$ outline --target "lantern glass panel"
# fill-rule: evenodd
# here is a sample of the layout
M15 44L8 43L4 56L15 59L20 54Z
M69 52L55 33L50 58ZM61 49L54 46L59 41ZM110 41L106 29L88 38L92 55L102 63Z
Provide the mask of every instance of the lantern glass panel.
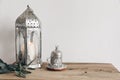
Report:
M27 59L27 64L34 60L34 62L30 64L33 65L31 64L35 65L33 64L38 64L40 60L39 61L40 55L40 29L36 28L28 28L27 31L27 48L28 52Z

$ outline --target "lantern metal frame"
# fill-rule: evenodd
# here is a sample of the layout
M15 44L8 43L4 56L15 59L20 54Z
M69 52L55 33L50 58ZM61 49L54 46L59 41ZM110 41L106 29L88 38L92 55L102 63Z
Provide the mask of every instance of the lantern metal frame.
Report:
M42 58L41 60L42 56L42 35L40 22L39 20L33 12L33 10L28 6L30 5L27 5L27 9L16 19L15 26L16 27L15 32L15 41L16 57L16 62L20 62L24 65L26 65L30 64L35 61L36 58L32 60L28 63L27 61L28 57L28 49L29 51L28 46L29 48L28 41L28 35L29 37L28 32L31 31L29 32L33 33L35 32L33 31L38 31L36 32L38 36L37 37L38 44L35 44L38 46L37 49L38 50L37 55L38 62L39 66L34 66L34 68L39 67L41 67L42 63ZM24 49L22 53L21 48L22 43L21 45L21 39L24 43L23 47ZM30 39L31 42L33 39L33 34L31 34ZM20 38L24 37L23 38L23 39ZM33 32L31 32L32 30Z

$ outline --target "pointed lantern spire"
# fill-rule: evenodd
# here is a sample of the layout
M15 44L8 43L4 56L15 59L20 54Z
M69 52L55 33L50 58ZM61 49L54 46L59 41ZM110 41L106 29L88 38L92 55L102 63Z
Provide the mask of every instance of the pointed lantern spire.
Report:
M27 9L16 19L16 25L15 23L16 27L40 27L40 22L36 15L35 15L33 11L29 6L30 5L27 5Z

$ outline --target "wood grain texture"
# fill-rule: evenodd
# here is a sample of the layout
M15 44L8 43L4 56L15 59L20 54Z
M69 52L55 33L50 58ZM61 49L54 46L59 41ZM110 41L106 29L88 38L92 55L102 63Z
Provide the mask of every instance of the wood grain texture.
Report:
M0 79L2 80L6 79L11 80L9 79L13 80L17 79L16 80L22 79L20 80L120 80L120 74L116 68L111 64L107 63L64 63L67 65L67 69L62 71L50 71L46 69L46 65L47 67L46 63L44 63L41 69L31 70L32 74L28 74L26 78L22 78L16 77L14 73L0 74Z

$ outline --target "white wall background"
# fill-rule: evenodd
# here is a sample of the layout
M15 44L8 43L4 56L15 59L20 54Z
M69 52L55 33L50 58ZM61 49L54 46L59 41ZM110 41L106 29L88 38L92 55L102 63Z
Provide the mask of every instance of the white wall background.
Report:
M60 49L63 53L63 61L66 62L88 62L107 63L111 63L115 65L119 70L120 68L120 17L120 0L0 0L0 58L9 63L11 63L15 61L15 33L15 21L18 16L26 9L26 5L30 4L30 6L34 11L34 13L38 16L41 21L42 25L43 41L43 52L42 57L43 61L47 61L46 60L50 55L51 51L54 49L55 45L59 44L60 45Z

